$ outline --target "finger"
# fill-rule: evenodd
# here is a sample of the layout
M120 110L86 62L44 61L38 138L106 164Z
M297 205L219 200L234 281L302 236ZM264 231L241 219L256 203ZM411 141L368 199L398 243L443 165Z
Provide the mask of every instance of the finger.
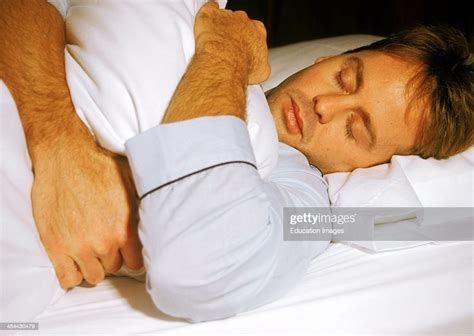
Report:
M207 0L201 8L202 9L209 8L220 9L218 2L215 0Z
M248 19L248 15L245 11L239 10L237 11L235 11L234 14L237 15L238 15L245 19Z
M86 256L88 257L78 258L75 259L85 280L90 284L95 285L101 282L105 277L105 272L103 267L98 258Z
M49 256L52 262L55 269L56 275L62 288L66 289L74 287L78 285L82 282L83 278L82 273L78 269L78 267L74 261L70 256L64 255L56 255L54 256Z
M118 271L121 267L123 262L122 256L118 250L114 252L116 253L108 253L110 254L104 256L100 256L99 259L100 260L105 271L105 272L110 273L114 273Z
M258 20L252 20L252 21L260 32L262 32L266 37L267 33L264 23Z
M270 63L267 62L264 69L263 76L263 81L267 80L270 77L271 73L271 67Z
M135 232L133 235L120 250L123 259L123 263L131 270L137 270L143 267L142 245L141 244L137 234Z
M205 4L205 6L212 6L218 8L219 8L219 4L217 0L207 0Z

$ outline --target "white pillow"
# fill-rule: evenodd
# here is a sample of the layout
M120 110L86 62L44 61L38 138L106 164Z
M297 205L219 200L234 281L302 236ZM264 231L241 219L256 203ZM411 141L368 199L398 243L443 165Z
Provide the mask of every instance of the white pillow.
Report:
M103 147L116 153L125 154L124 141L159 124L174 91L194 52L194 38L193 34L194 16L205 0L160 0L156 1L142 0L105 0L101 1L89 0L71 0L67 3L63 0L55 3L66 15L67 48L66 53L66 76L76 111ZM276 130L266 99L260 86L249 86L247 97L247 123L259 172L262 177L266 177L276 164L278 157L278 143ZM225 7L226 1L219 1L221 7Z
M425 160L417 156L396 156L392 158L392 162L396 161L401 166L423 206L432 207L474 207L474 147L471 148L446 160L438 160L431 158Z
M0 79L0 158L0 222L0 283L1 287L0 296L2 321L30 321L66 292L60 286L53 267L42 245L34 222L31 205L31 189L33 181L33 174L31 170L31 163L27 148L24 134L14 100L4 83Z

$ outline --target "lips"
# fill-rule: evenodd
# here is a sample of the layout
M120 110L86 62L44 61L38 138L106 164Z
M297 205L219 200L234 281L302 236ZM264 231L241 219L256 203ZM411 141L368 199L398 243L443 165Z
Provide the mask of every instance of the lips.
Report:
M294 113L296 117L297 122L300 129L301 133L303 132L303 120L302 120L299 107L293 99L291 99L293 108L294 109Z
M298 106L294 100L290 98L291 103L286 107L285 112L286 125L289 132L295 134L301 134L302 136L303 124L303 120L301 119L299 107Z

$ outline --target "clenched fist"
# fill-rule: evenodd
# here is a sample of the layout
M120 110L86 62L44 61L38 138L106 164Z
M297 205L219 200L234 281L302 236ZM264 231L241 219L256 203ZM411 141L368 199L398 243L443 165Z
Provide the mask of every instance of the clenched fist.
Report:
M41 153L50 157L46 160L36 160L32 193L33 214L43 244L54 266L62 288L77 286L84 279L91 284L96 284L104 278L106 272L116 272L124 262L130 269L137 269L143 266L140 243L137 231L137 201L131 175L125 158L110 155L98 149L83 147L66 147L58 146L49 152L46 150Z
M248 76L248 80L247 84L257 84L266 80L270 74L270 66L268 62L268 49L266 43L266 31L262 22L249 19L246 13L242 11L220 10L216 1L210 1L202 6L195 18L194 32L196 49L196 53L206 52L211 54L236 67L236 71L244 71Z

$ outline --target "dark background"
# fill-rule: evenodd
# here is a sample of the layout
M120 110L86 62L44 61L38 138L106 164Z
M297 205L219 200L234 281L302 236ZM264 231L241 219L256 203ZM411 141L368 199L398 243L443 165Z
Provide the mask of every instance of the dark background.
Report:
M437 1L419 0L377 1L297 0L228 0L227 8L234 10L245 10L252 19L258 19L265 23L268 35L268 46L273 47L306 40L349 34L369 34L385 36L395 32L421 24L429 25L436 24L449 24L461 30L469 41L471 50L473 52L474 32L474 1L470 0L462 1Z

